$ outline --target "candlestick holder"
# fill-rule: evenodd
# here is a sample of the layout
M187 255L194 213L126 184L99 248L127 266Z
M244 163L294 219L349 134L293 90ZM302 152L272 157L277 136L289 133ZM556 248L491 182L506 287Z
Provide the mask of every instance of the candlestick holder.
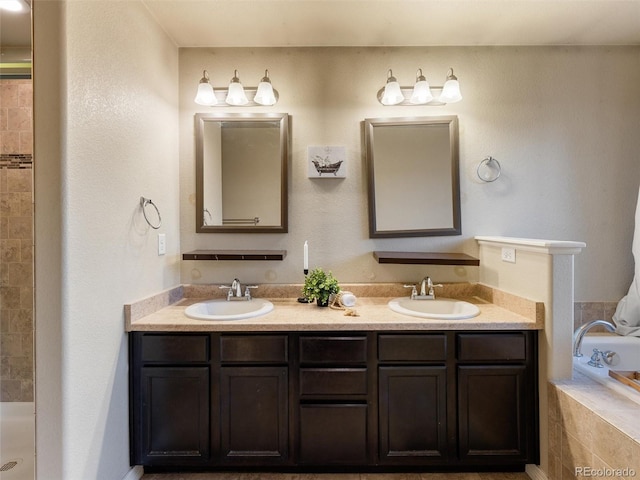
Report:
M310 303L310 301L306 298L304 297L300 297L296 300L300 303ZM303 269L303 272L306 280L306 276L308 275L309 271L308 269Z

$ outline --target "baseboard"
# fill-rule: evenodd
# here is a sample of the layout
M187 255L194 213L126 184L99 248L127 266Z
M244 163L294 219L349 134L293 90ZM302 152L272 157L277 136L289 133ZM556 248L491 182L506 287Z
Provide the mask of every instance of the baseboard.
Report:
M143 467L139 466L134 466L123 478L122 480L138 480L143 477L144 471Z
M525 473L533 480L548 480L548 478L544 471L537 465L533 464L527 464L525 467Z

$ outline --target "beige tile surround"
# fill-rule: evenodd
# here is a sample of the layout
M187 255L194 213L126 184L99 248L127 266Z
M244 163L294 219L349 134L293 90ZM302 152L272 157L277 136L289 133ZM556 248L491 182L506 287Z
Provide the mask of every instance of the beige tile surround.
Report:
M616 309L618 302L574 302L574 330L587 323L599 319L611 321ZM590 331L597 332L604 332L604 327L597 326Z
M579 373L574 371L574 379L549 383L548 396L549 428L549 471L547 475L549 480L564 480L583 479L589 476L599 478L632 480L640 477L640 422L637 417L640 412L640 405ZM576 467L588 468L602 471L603 475L591 474L576 475Z
M0 154L31 154L33 149L32 122L32 79L2 79L0 83Z
M31 159L32 148L31 105L32 88L30 80L0 80L0 300L0 402L33 402L33 189Z

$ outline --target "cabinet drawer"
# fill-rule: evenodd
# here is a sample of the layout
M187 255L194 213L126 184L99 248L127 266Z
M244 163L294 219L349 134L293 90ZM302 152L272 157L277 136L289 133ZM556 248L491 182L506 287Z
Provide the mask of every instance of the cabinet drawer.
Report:
M366 368L348 369L335 368L311 369L307 368L300 371L300 396L307 397L357 395L367 395L367 372Z
M209 335L148 334L141 337L141 358L142 362L164 362L171 363L194 362L208 362L210 349L209 344L210 339Z
M380 361L404 361L408 362L423 361L442 361L446 360L446 336L443 334L383 334L379 336L378 345L378 356Z
M221 362L238 363L284 363L288 361L287 335L225 335L220 338L221 356Z
M367 340L365 336L325 337L300 337L300 360L302 364L343 364L366 363L367 357Z
M525 334L521 332L506 332L502 333L480 334L469 333L457 334L458 356L458 360L463 361L525 361L527 351Z

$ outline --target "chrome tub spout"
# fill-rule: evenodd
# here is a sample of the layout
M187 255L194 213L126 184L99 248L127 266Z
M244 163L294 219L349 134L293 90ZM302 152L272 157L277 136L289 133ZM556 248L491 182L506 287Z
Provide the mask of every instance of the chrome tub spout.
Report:
M615 332L615 326L610 322L603 320L595 320L583 325L575 330L573 337L573 357L582 357L581 348L582 340L585 334L592 328L596 326L602 326L606 328L609 332Z

